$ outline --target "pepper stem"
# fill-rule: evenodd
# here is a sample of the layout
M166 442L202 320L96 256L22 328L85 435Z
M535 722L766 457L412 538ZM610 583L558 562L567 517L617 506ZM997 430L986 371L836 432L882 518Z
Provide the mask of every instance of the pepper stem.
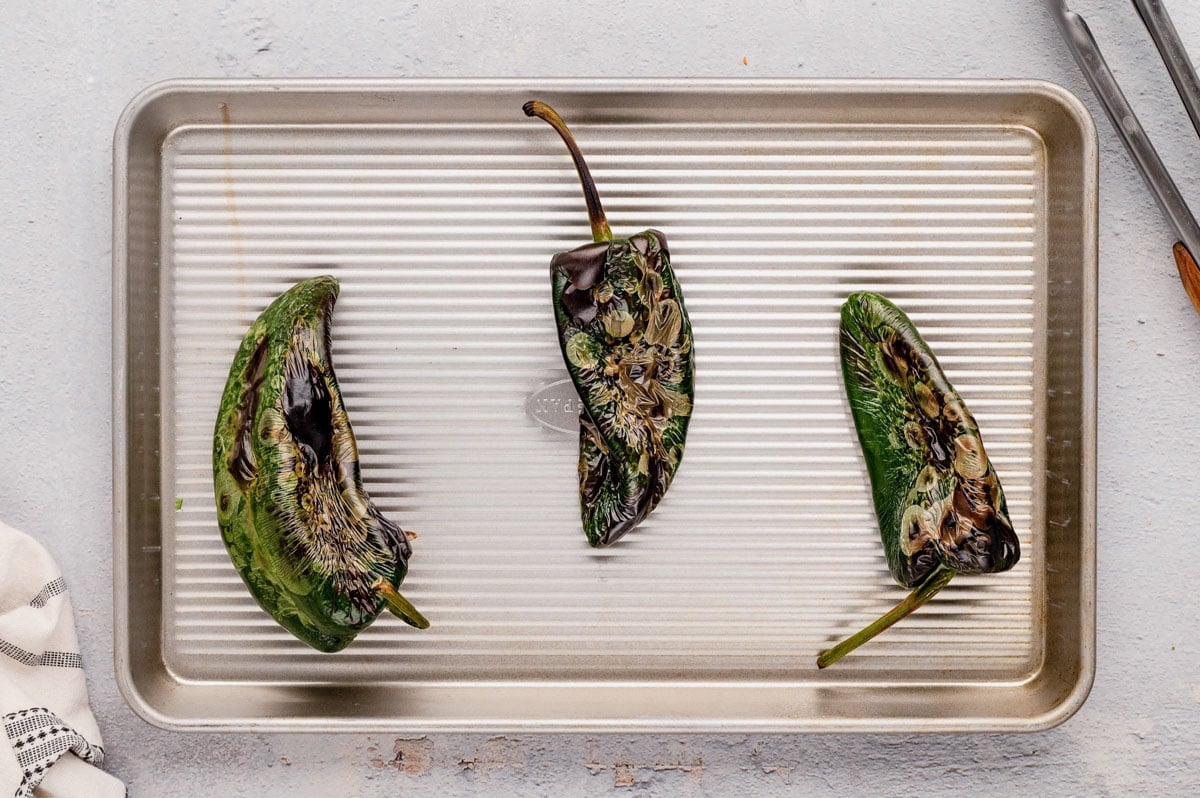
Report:
M390 611L406 623L419 629L428 629L431 623L405 598L397 592L393 586L383 579L376 583L375 588L384 599Z
M820 653L817 659L818 669L827 667L909 615L928 601L949 583L956 572L944 567L939 567L925 578L907 597L878 619L857 633L838 644Z
M545 121L553 127L567 146L581 180L594 240L596 242L612 242L613 236L603 211L595 185L581 152L566 124L553 108L543 102L534 100L524 104L523 109L526 115L531 117L535 116Z

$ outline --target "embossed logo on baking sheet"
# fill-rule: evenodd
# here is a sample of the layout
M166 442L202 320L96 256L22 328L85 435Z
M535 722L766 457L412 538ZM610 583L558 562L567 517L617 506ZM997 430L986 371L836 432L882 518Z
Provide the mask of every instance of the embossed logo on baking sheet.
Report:
M569 376L544 383L535 389L526 399L526 411L528 416L547 429L568 434L578 434L579 426L579 416L582 409L582 403Z

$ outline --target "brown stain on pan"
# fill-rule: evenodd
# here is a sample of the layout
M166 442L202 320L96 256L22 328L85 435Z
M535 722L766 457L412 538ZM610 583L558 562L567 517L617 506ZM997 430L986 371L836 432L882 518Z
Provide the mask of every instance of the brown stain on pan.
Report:
M231 239L234 247L235 262L238 278L238 287L239 307L244 303L246 292L245 263L244 259L243 238L240 227L233 174L233 165L232 158L233 150L232 119L228 104L223 102L218 106L221 117L223 130L224 186L224 194L226 207L229 217Z

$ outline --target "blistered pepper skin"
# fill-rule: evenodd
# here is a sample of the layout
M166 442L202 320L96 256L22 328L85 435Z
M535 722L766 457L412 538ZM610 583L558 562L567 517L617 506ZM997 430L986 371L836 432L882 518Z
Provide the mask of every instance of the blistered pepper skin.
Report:
M847 399L868 472L877 520L890 572L898 583L915 591L876 623L819 656L818 664L824 668L927 602L957 574L998 573L1012 568L1020 559L1020 543L1011 523L1001 483L985 451L978 424L942 370L934 354L911 321L897 306L878 294L863 292L851 295L841 308L840 354Z
M553 109L537 100L524 104L525 115L540 117L556 130L568 148L582 185L594 242L554 256L551 263L552 302L564 361L581 401L579 477L582 525L589 544L596 548L614 543L642 522L661 501L680 466L693 407L694 363L692 330L680 288L672 269L665 235L652 229L627 238L614 238L605 216L591 174L569 129Z
M551 268L554 309L564 361L581 400L579 478L583 529L591 546L610 545L644 520L664 496L680 464L692 411L694 364L692 330L672 268L664 234L652 229L628 238L584 246L555 256Z
M330 359L330 321L339 286L331 276L303 280L280 296L251 324L234 358L219 409L213 447L214 487L221 535L236 569L258 604L292 634L321 652L335 652L345 647L387 607L399 606L402 619L421 628L429 623L395 592L405 577L412 547L406 534L378 512L362 484L356 443Z
M962 575L1006 571L1018 562L1020 552L998 476L986 454L977 423L911 321L898 307L877 294L859 293L850 296L843 306L840 332L843 374L850 407L870 477L875 509L891 573L899 584L912 588L940 564Z

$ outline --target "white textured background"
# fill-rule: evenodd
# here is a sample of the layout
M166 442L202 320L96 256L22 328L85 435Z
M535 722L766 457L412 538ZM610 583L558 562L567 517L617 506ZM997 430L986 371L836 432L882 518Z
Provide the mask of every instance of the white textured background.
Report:
M1182 795L1200 791L1200 612L1192 581L1200 566L1200 493L1192 476L1200 471L1194 399L1200 392L1200 321L1178 283L1169 250L1173 237L1069 56L1040 0L777 0L758 2L559 3L357 2L316 9L300 1L195 3L186 12L166 3L39 3L8 0L0 41L0 419L0 517L42 539L60 561L72 590L92 694L113 770L137 796L430 795L626 795L941 794ZM385 736L186 735L159 731L135 717L116 692L111 661L110 281L111 134L120 109L145 85L169 77L310 76L479 76L1032 77L1056 81L1081 95L1097 116L1101 145L1098 675L1092 695L1076 717L1047 734L994 736L632 737L439 735L417 740ZM1182 191L1200 209L1199 145L1150 40L1129 3L1121 0L1076 0ZM1167 0L1182 37L1200 57L1200 3Z

